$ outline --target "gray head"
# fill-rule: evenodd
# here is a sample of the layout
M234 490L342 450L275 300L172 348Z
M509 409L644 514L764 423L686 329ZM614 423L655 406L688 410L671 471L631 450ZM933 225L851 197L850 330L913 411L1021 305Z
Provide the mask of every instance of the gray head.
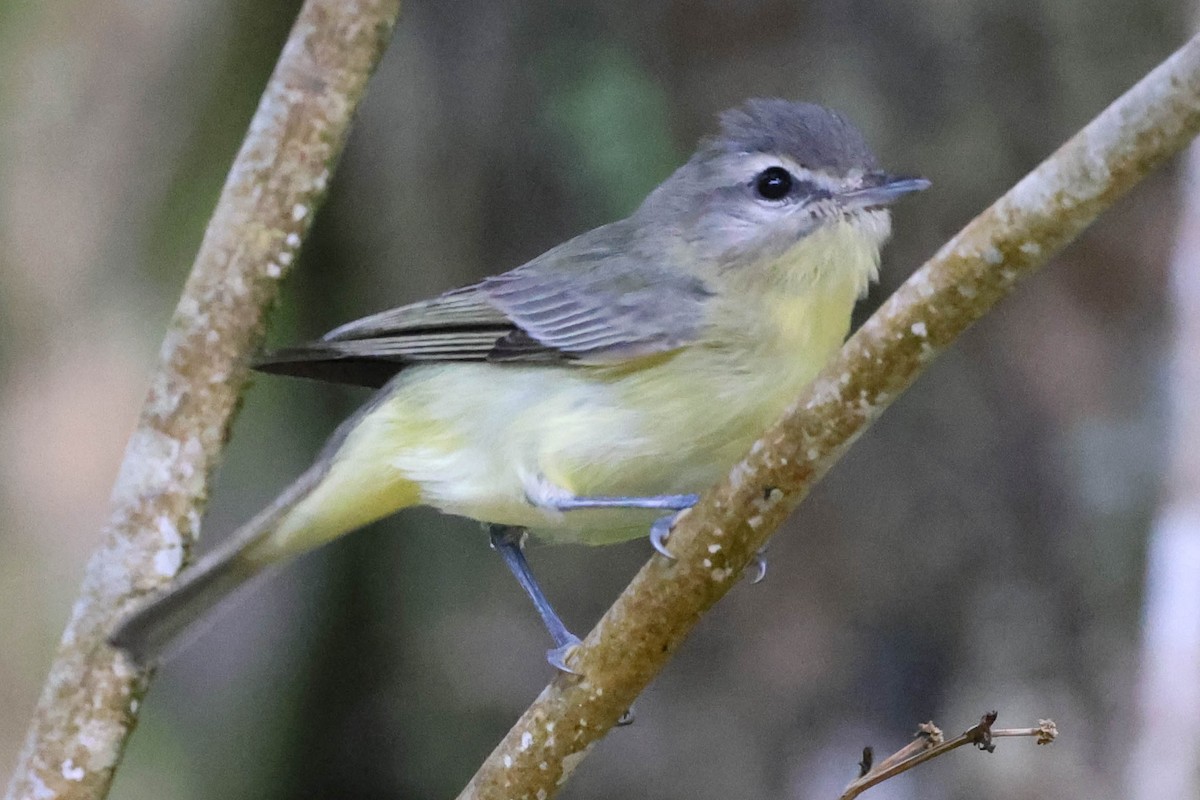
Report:
M780 253L823 226L846 223L882 244L889 230L887 206L905 194L928 187L924 179L892 176L880 169L861 132L843 116L820 105L775 99L754 99L721 114L719 134L702 140L696 154L650 195L634 217L647 216L659 220L674 219L680 232L726 266L745 258Z
M877 169L877 162L860 131L840 114L817 104L773 99L751 99L741 107L728 110L720 115L720 135L702 141L699 153L708 158L720 155L759 154L779 154L785 156L804 169L842 176L853 170L870 171Z

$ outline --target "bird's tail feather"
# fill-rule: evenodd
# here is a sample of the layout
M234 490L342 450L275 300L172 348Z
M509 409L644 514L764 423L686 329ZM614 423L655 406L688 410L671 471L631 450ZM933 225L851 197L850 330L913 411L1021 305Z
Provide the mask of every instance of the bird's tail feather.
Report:
M258 567L240 558L240 552L226 554L214 553L186 571L176 583L122 620L107 639L111 645L122 650L138 664L149 665L161 659L169 647L180 641L180 634L189 629L211 608L260 571Z
M180 634L230 593L272 564L315 547L420 500L417 487L403 478L390 464L389 437L394 424L387 403L387 393L380 393L338 428L312 467L273 503L212 552L184 571L174 582L150 598L117 625L109 637L110 644L126 651L137 663L147 664L159 659Z
M298 480L269 507L245 525L217 548L183 571L176 580L145 601L121 621L108 637L109 644L122 650L138 664L148 665L157 661L178 641L183 632L193 628L195 622L246 582L270 566L271 560L262 558L260 552L288 512L312 492L325 470L318 464Z

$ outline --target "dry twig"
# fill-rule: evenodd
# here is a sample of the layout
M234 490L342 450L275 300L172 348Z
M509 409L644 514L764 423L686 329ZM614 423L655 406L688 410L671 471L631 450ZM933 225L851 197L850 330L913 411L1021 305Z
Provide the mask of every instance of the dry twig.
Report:
M1200 39L1194 39L1154 70L956 236L906 282L853 337L797 403L755 445L749 455L678 524L669 545L677 560L653 557L597 625L570 661L580 675L560 675L544 690L494 750L459 797L464 798L548 798L676 651L702 614L729 590L755 553L816 482L938 353L1012 290L1018 280L1038 269L1117 199L1200 131Z
M982 716L979 723L953 739L945 742L941 731L931 721L920 725L916 736L912 742L873 768L864 761L864 774L852 782L840 796L839 800L851 800L871 788L916 766L967 744L974 744L978 749L991 753L995 748L994 739L998 737L1026 736L1035 737L1038 745L1050 744L1057 736L1057 729L1053 720L1040 720L1038 727L1015 729L992 729L998 714L994 711Z
M105 797L150 678L105 644L105 636L128 603L172 579L195 540L210 473L223 448L247 371L246 360L262 341L264 317L313 217L345 138L351 118L399 12L399 0L308 0L295 23L224 187L161 349L159 364L135 432L127 446L102 544L89 561L83 584L52 665L7 795L10 800Z

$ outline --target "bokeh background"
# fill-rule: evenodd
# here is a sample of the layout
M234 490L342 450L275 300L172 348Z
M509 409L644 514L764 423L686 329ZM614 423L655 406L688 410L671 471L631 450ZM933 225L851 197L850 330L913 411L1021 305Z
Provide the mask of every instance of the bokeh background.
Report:
M854 448L772 543L768 580L734 589L637 704L637 724L609 734L562 793L567 798L833 798L853 775L864 743L890 753L926 718L958 731L993 707L1013 727L1053 716L1065 736L1049 750L1009 739L991 756L960 752L874 791L879 798L1119 798L1134 724L1145 553L1168 455L1169 263L1177 211L1176 165L1154 175L941 359ZM1192 10L1181 0L698 1L411 0L367 97L325 206L272 321L273 343L312 337L340 322L511 268L571 235L626 213L713 128L714 114L750 96L782 96L831 104L861 124L887 167L931 177L935 189L899 205L882 281L860 311L868 312L945 239L1186 38ZM162 333L230 161L299 4L257 0L0 0L0 765L11 765L101 522L125 439L133 426ZM450 797L549 678L544 631L476 524L416 510L345 539L261 582L160 671L113 791L114 799ZM305 468L327 434L366 395L287 379L258 378L246 398L203 528L211 546ZM645 541L596 550L534 547L529 557L570 625L586 631L650 553Z

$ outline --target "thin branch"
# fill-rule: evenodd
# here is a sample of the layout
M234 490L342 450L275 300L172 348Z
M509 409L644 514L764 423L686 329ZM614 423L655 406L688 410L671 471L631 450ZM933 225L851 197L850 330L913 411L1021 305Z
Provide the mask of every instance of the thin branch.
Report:
M1012 290L1018 280L1038 269L1118 198L1200 131L1200 39L1192 40L1130 90L955 237L907 281L855 335L792 408L754 446L749 455L678 524L669 542L677 561L653 556L568 662L580 675L560 675L545 689L495 749L459 797L464 798L548 798L670 658L705 611L728 592L753 555L842 454L943 349Z
M974 744L978 749L991 753L995 748L993 740L998 737L1035 737L1037 745L1050 744L1057 736L1057 729L1053 720L1040 720L1038 727L1015 729L992 729L998 714L993 711L982 716L979 723L950 741L945 741L941 731L931 722L920 725L915 740L852 782L840 796L838 800L852 800L870 788L928 761L967 744Z
M247 373L247 359L262 341L266 313L323 197L353 114L399 13L399 0L308 0L299 14L232 167L161 348L159 363L136 429L126 449L102 543L88 563L83 584L44 687L22 753L6 794L9 800L104 797L137 716L137 708L151 678L105 644L105 636L130 602L167 582L179 571L196 538L211 472L223 448Z

